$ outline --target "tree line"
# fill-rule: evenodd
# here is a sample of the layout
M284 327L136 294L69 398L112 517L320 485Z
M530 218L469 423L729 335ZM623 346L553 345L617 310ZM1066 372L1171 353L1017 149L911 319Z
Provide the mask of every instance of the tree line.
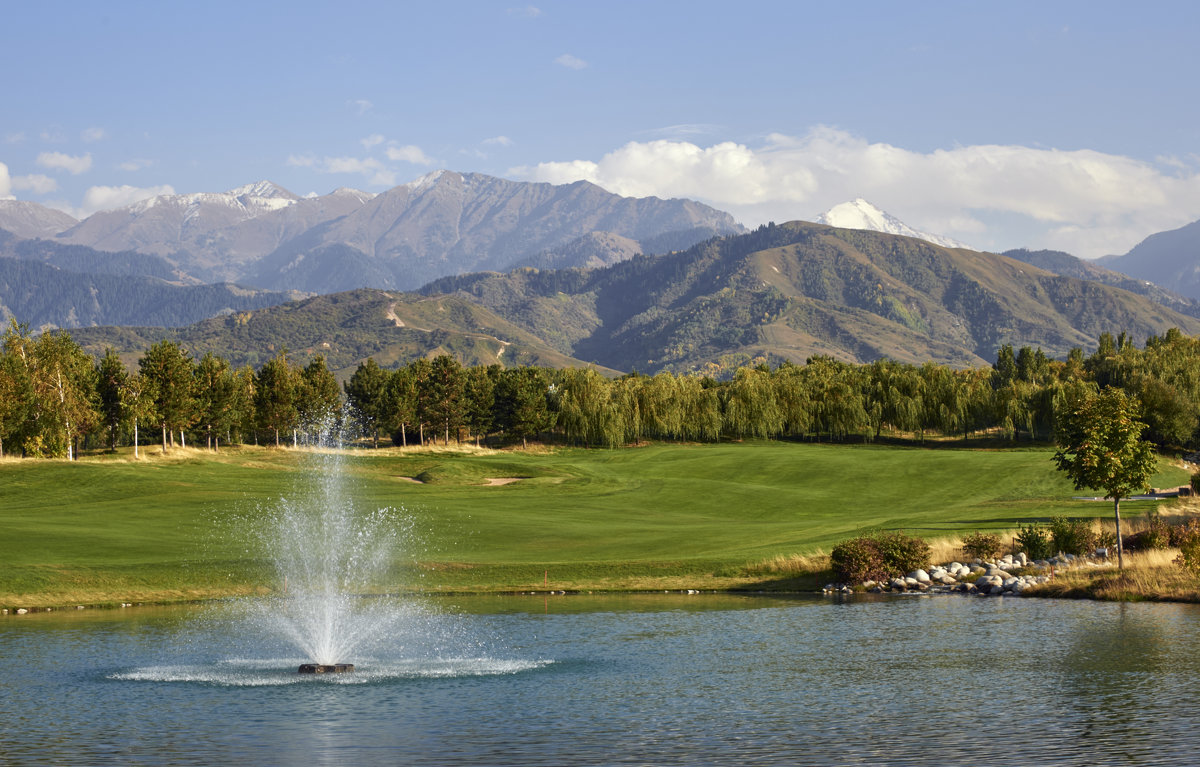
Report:
M1102 335L1092 355L1075 348L1064 361L1049 359L1040 349L1001 347L992 368L957 369L932 363L916 365L885 359L857 365L818 355L801 365L785 362L772 368L764 362L740 367L725 381L702 375L632 374L611 378L587 368L465 366L447 354L388 369L367 358L341 387L320 355L301 368L281 351L259 368L236 367L212 352L196 359L171 340L147 348L131 371L111 349L95 360L62 331L34 336L13 321L5 333L0 358L0 452L71 458L82 447L137 445L151 428L164 451L176 443L202 443L213 449L232 443L296 444L313 439L320 425L349 418L367 439L404 445L469 441L508 444L537 440L588 447L615 447L647 440L708 442L744 438L782 438L826 441L873 440L886 435L921 440L929 436L1049 441L1059 432L1063 417L1093 393L1109 387L1124 391L1149 427L1147 436L1161 447L1196 448L1200 443L1200 341L1173 329L1138 348L1125 336Z

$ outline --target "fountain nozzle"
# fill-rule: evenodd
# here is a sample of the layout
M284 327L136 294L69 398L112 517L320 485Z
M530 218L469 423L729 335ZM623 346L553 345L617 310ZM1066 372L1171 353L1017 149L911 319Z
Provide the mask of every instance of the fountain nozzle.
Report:
M324 664L306 663L299 666L298 673L305 674L341 673L354 671L355 667L354 664Z

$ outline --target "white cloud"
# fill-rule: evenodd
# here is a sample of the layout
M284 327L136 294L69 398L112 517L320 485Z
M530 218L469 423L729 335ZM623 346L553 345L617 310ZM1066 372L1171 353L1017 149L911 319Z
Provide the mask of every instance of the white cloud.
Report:
M384 142L385 141L385 137L379 134L373 134L360 140L360 143L368 150Z
M12 144L21 143L25 141L27 136L22 132L12 132L5 135L4 142Z
M11 193L12 189L11 181L8 168L5 163L0 162L0 199L12 199Z
M403 146L388 146L385 153L389 160L427 166L434 164L434 160L427 155L418 147L414 145L407 145Z
M481 145L490 147L493 146L508 147L513 145L513 141L508 137L503 135L493 137L482 140Z
M100 211L123 207L155 196L175 194L175 190L169 185L149 187L123 186L93 186L86 191L80 208L69 212L81 219Z
M705 148L685 141L632 142L597 159L551 162L509 171L518 177L563 184L584 178L623 196L695 197L730 212L750 226L772 220L810 219L832 206L861 195L916 228L956 237L985 248L1000 249L1022 246L1058 248L1087 257L1124 252L1149 234L1189 223L1200 215L1200 171L1195 164L1165 168L1135 159L1088 150L1062 150L996 145L965 146L923 153L866 140L837 129L818 127L799 137L772 134L759 147L725 141Z
M535 18L542 15L542 11L538 8L532 5L528 5L523 7L518 7L508 8L506 11L508 15L529 18Z
M148 159L136 158L117 164L118 169L132 172L144 169L153 165L154 161Z
M81 132L81 139L86 143L93 143L102 140L107 137L106 131L102 128L98 127L90 127Z
M573 55L564 53L555 59L555 63L567 68L578 70L582 70L588 66L587 62Z
M78 175L85 172L91 168L92 160L90 153L80 156L74 156L59 152L44 152L39 154L36 160L37 164L47 168L65 170L74 175Z
M370 111L373 107L373 102L366 99L355 99L347 102L347 104L355 109L358 115L363 115Z
M374 158L336 157L326 157L319 168L322 172L334 174L341 173L355 173L370 174L376 172L382 168L380 161Z
M286 161L286 165L293 167L314 167L318 161L314 155L289 155Z
M39 195L45 194L58 190L58 185L56 180L43 174L33 174L29 175L11 177L11 188L15 190L28 190Z

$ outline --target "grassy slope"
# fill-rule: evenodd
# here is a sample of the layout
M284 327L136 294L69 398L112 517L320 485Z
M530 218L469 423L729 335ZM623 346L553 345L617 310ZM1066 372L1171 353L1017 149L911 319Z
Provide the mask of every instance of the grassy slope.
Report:
M382 588L495 590L539 588L548 569L552 588L657 588L746 586L745 564L777 555L812 552L870 528L899 528L928 537L982 529L1011 528L1015 521L1059 515L1108 515L1111 506L1069 501L1073 488L1054 472L1046 450L979 451L756 443L696 446L657 446L611 451L565 450L543 453L365 450L346 457L347 489L358 508L403 507L414 522L418 540ZM272 588L271 570L243 530L280 496L301 497L312 472L311 457L291 452L249 448L212 457L198 452L138 462L98 458L75 463L7 460L0 470L0 606L189 599ZM1164 486L1186 480L1184 472L1168 468L1155 482ZM486 486L486 477L527 477L505 486Z

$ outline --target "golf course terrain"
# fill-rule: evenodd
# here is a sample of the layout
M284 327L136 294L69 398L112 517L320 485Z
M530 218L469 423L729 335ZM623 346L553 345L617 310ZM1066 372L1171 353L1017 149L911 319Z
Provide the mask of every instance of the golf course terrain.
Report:
M277 512L283 497L294 506L317 502L319 481L333 477L335 494L363 512L390 506L395 524L407 530L379 592L652 589L788 589L814 586L764 564L777 559L829 551L833 544L872 529L900 530L929 539L1013 528L1019 523L1059 516L1111 516L1111 504L1071 500L1080 493L1054 467L1049 448L970 449L757 441L708 445L652 445L612 450L347 449L337 454L249 447L209 451L177 448L166 455L147 447L137 461L128 450L87 456L78 461L4 459L0 464L0 607L50 607L192 600L278 591L281 586L259 532ZM1154 486L1184 485L1189 476L1163 459ZM1122 503L1123 517L1144 514L1150 503Z

